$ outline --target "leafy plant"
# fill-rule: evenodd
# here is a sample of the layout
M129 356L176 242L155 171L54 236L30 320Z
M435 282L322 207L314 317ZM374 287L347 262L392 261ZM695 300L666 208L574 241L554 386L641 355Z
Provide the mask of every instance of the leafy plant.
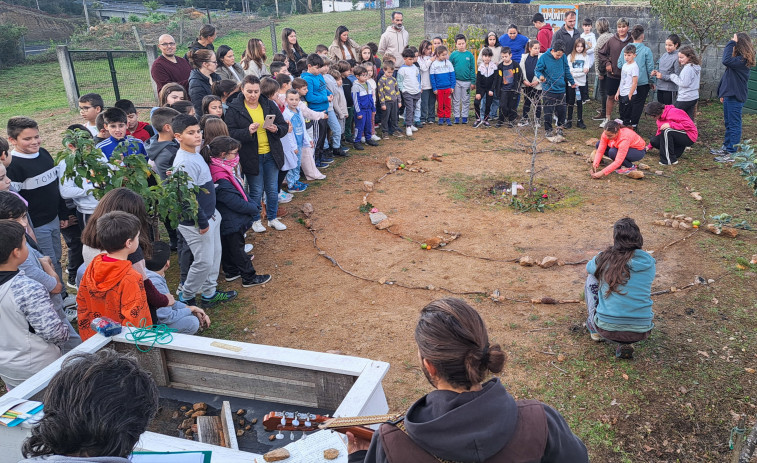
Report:
M92 187L92 195L99 200L108 192L116 188L125 187L140 195L145 201L147 212L151 219L153 228L157 238L158 222L168 220L174 228L183 220L189 220L196 217L199 208L195 195L202 189L196 185L190 186L191 180L187 173L181 171L173 172L162 182L158 181L144 157L140 155L126 155L135 143L121 143L114 151L110 159L106 159L87 132L77 129L65 131L63 140L64 149L56 155L56 163L65 162L64 179L72 179L79 188L85 187L85 178Z
M528 194L524 196L513 196L510 202L510 207L514 209L518 212L527 212L531 211L544 212L547 206L547 202L549 198L548 194L546 190L542 193Z
M735 160L733 167L741 169L741 175L746 179L747 183L754 191L754 195L757 196L757 155L751 144L751 139L745 141L737 146L739 150L732 156Z
M369 202L365 203L367 204L362 205L359 207L359 211L362 213L369 213L372 209L374 206Z
M757 24L757 20L753 12L757 9L757 0L689 0L685 1L675 0L650 0L653 13L659 17L664 29L679 34L687 41L692 43L700 55L711 45L726 42L737 31L752 31Z
M128 22L141 22L142 20L138 15L134 14L130 14L128 18Z
M143 1L143 6L147 9L149 13L152 13L156 11L160 6L159 2L155 0L152 0L148 1Z
M725 213L716 215L709 217L714 221L714 225L720 229L724 226L741 229L748 230L752 229L750 225L745 220L737 221L730 215Z

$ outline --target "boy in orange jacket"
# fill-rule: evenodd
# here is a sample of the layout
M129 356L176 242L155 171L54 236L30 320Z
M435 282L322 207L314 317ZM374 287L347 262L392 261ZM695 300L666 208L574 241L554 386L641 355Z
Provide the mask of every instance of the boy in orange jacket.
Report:
M127 257L137 249L139 242L140 222L134 215L120 211L114 211L103 215L98 220L96 226L98 238L106 252L95 257L86 270L80 284L77 296L79 330L82 340L86 340L95 334L90 325L93 319L99 317L107 317L124 325L128 322L138 327L144 319L146 325L151 325L152 321L145 292L142 275L133 268Z

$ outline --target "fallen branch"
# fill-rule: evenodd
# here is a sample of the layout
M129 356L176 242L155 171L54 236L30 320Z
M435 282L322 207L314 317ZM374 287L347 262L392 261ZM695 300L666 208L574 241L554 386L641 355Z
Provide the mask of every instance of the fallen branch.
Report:
M550 365L551 365L560 371L566 374L568 374L569 373L565 370L557 366L554 362L555 361L549 361Z

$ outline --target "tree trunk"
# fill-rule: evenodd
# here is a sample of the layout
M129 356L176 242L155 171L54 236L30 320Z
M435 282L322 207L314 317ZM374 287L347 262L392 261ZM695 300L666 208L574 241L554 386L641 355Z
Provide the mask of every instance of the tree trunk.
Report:
M307 0L307 7L308 13L312 13L313 12L312 5L312 0Z
M756 422L748 437L745 439L740 457L738 461L740 463L749 463L751 460L757 446L757 422Z

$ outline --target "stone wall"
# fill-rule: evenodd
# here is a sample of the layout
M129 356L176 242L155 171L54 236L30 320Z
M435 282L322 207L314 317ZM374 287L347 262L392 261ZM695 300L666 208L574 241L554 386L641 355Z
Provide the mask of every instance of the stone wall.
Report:
M532 38L536 37L536 30L531 23L532 15L538 12L538 4L488 3L448 1L428 1L424 3L425 34L427 38L437 36L445 37L449 26L478 26L490 31L494 31L499 35L503 34L507 25L516 24L522 34ZM616 20L621 17L626 18L631 26L641 24L645 29L645 44L651 48L655 57L655 65L661 53L665 53L664 42L669 33L663 30L658 19L653 15L649 6L610 6L595 4L579 5L577 30L582 33L580 25L582 19L588 17L595 20L600 17L608 18L613 33ZM702 60L702 70L700 94L701 99L715 98L717 86L724 69L721 63L723 46L709 46Z

